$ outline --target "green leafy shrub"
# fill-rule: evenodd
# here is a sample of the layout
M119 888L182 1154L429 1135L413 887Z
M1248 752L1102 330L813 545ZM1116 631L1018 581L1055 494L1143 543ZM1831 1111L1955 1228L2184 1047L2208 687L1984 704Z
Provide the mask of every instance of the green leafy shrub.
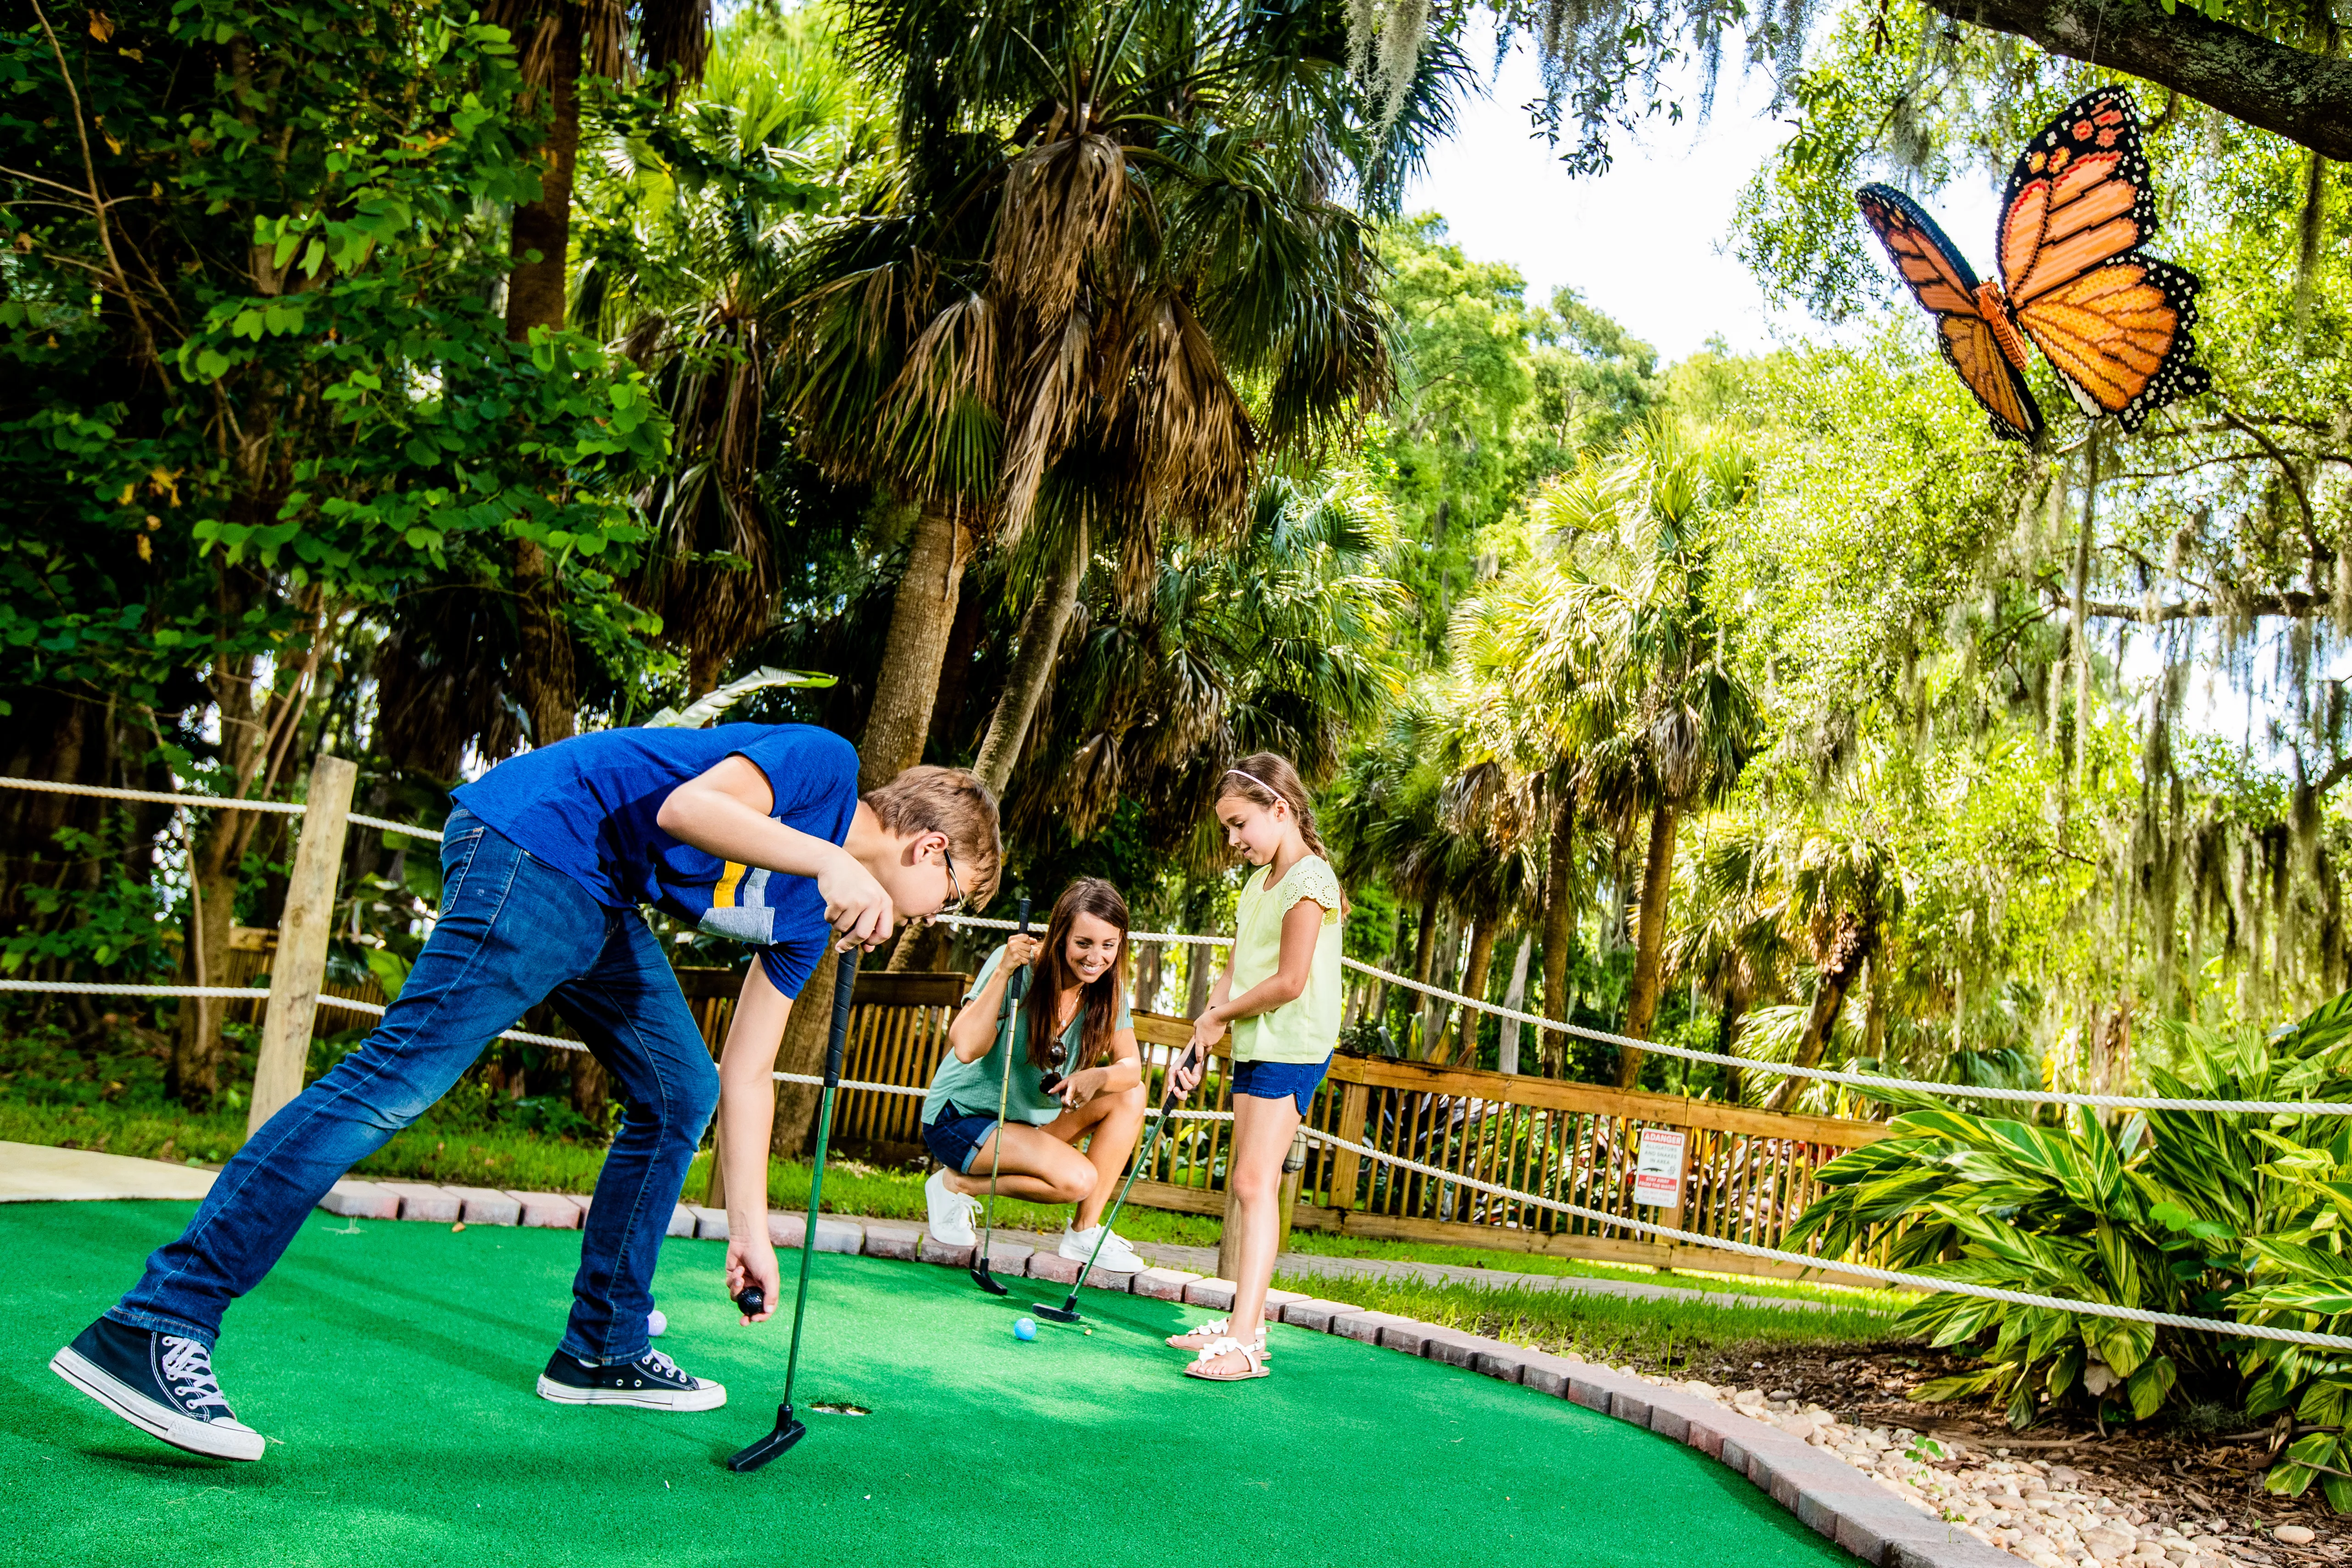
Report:
M1843 1155L1819 1173L1829 1194L1809 1207L1790 1233L1791 1245L1818 1237L1827 1251L1884 1245L1897 1269L2021 1292L2337 1333L2352 1333L2352 1262L2344 1256L2343 1228L2352 1215L2352 1127L2304 1115L2163 1112L2121 1117L2114 1127L2079 1108L2057 1129L1926 1106L1896 1117L1892 1138ZM2147 1419L2174 1398L2241 1403L2250 1415L2289 1420L2291 1442L2266 1481L2272 1490L2299 1494L2318 1479L2332 1507L2352 1512L2352 1449L2341 1431L2352 1416L2352 1355L1939 1293L1906 1310L1895 1327L1940 1345L1979 1344L1986 1365L1921 1390L1934 1400L1988 1394L2021 1428L2063 1402L2086 1403L2096 1418ZM2352 1100L2352 993L2272 1036L2183 1029L2172 1069L2149 1072L2157 1094L2190 1100Z

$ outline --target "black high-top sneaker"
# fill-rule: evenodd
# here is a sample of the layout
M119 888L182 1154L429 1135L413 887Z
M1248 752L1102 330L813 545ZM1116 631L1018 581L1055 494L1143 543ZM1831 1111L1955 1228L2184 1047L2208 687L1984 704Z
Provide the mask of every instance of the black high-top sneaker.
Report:
M589 1366L558 1350L537 1380L537 1394L545 1399L564 1404L617 1406L675 1411L699 1411L718 1408L727 1402L723 1385L687 1375L663 1353L650 1349L635 1363Z
M170 1444L193 1453L235 1460L258 1460L265 1451L264 1437L236 1420L212 1370L209 1348L195 1340L139 1329L101 1317L51 1359L50 1369L115 1415Z

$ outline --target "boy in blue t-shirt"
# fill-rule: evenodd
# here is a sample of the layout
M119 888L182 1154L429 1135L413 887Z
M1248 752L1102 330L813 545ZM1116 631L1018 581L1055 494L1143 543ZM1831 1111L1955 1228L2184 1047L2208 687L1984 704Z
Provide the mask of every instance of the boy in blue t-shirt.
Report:
M861 799L854 747L813 727L733 724L705 730L625 729L575 737L507 761L459 790L445 830L441 909L404 986L364 1042L258 1129L223 1169L184 1234L152 1255L140 1283L52 1360L60 1375L132 1424L182 1448L219 1458L258 1459L265 1439L236 1420L209 1365L226 1305L261 1281L327 1188L446 1093L493 1039L541 1002L551 1002L614 1078L625 1110L588 1210L569 1327L537 1384L541 1397L563 1403L698 1411L724 1404L722 1386L688 1375L647 1343L651 1275L690 1162L721 1093L721 1079L640 904L761 947L746 989L780 1018L833 940L874 948L902 921L936 915L992 893L1001 863L996 801L971 774L917 767ZM772 1101L772 1047L764 1061L727 1061L728 1097ZM754 1277L779 1296L761 1217L758 1247L729 1251L730 1291Z

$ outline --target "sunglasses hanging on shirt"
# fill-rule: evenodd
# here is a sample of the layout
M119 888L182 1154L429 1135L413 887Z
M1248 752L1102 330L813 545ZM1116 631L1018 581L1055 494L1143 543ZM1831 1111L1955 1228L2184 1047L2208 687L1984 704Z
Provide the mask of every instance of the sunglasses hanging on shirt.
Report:
M1066 1048L1057 1040L1048 1047L1046 1052L1048 1069L1041 1078L1040 1092L1048 1094L1055 1093L1064 1081L1064 1076L1060 1070L1067 1057Z

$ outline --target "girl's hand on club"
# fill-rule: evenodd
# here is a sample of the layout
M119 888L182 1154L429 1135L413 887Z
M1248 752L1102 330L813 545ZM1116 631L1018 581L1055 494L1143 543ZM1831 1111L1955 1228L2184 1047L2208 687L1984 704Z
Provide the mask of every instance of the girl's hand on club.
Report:
M768 1311L742 1320L746 1324L768 1321L781 1304L781 1278L772 1246L763 1238L730 1237L725 1262L726 1291L730 1299L740 1296L748 1284L758 1284L768 1305Z
M1203 1075L1206 1057L1205 1051L1197 1044L1197 1036L1195 1043L1187 1046L1170 1069L1175 1092L1179 1098L1189 1097Z
M1044 941L1039 935L1016 933L1009 936L1006 943L1006 955L1002 966L1006 971L1033 964L1042 948Z
M1213 1005L1202 1013L1194 1021L1192 1035L1187 1050L1204 1061L1226 1034L1226 1024Z

